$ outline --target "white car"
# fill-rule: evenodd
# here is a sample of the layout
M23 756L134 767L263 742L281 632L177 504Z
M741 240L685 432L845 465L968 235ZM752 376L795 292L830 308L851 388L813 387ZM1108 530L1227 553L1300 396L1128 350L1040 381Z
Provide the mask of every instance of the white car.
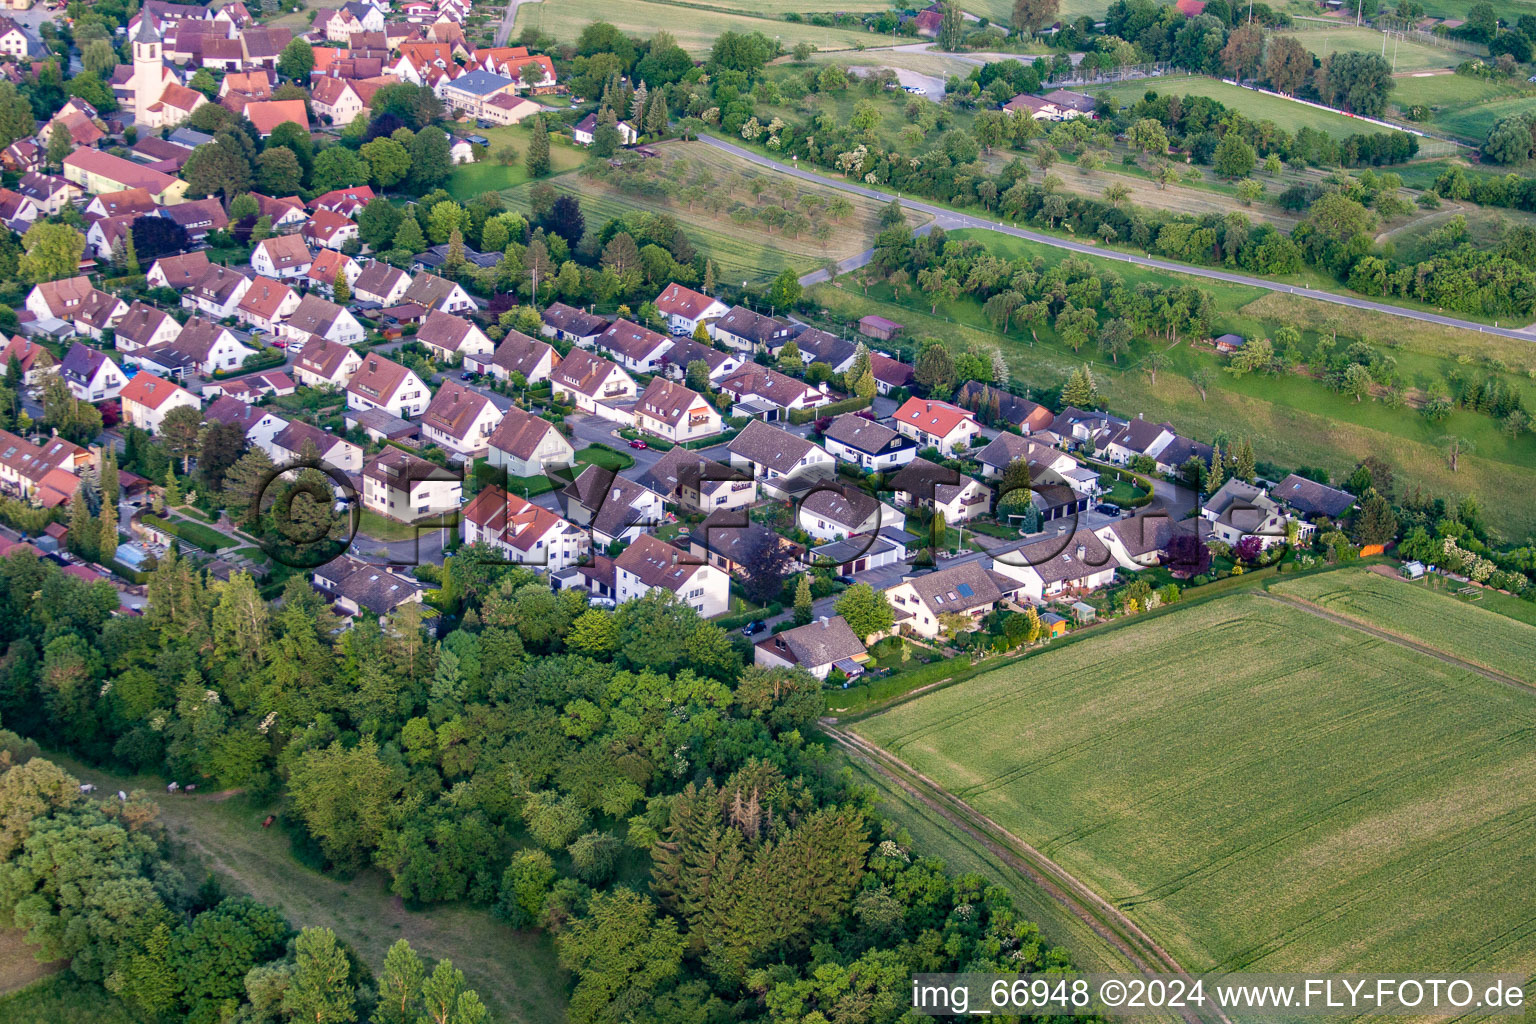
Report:
M906 86L904 88L906 93L917 96L921 96L926 95L926 89L918 86Z

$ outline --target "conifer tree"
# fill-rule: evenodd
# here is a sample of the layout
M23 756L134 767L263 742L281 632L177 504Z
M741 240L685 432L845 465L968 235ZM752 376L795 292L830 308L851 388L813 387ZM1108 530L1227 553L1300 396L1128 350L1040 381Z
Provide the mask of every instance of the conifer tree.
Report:
M802 573L797 583L794 601L794 620L797 625L803 625L810 622L813 614L813 600L808 575Z

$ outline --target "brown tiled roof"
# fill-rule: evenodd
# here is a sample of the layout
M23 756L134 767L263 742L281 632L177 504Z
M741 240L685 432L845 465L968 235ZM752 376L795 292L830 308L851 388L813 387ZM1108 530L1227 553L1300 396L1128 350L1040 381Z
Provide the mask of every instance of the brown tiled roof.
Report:
M376 295L388 295L406 275L398 269L379 261L374 261L365 266L353 285L354 293L363 292Z
M532 338L510 328L495 350L491 362L508 374L519 373L526 378L532 373L548 353L552 356L551 371L560 364L561 358L550 345Z
M280 123L292 122L306 130L310 128L304 101L297 99L292 100L276 100L252 102L246 105L244 114L257 128L259 133L264 136L270 135Z
M573 390L589 396L594 396L618 366L609 360L583 349L573 349L561 362L551 376L553 382L568 390Z
M577 337L594 337L605 331L610 323L606 319L557 301L545 308L541 315L544 323L552 327Z
M299 352L296 366L329 379L333 379L348 356L353 350L341 343L332 341L312 334L310 339Z
M132 402L153 409L158 409L176 393L191 394L172 382L158 377L141 370L122 388L121 397L124 402Z
M136 300L129 308L128 312L119 323L116 329L117 337L144 346L170 317L168 313Z
M467 440L470 428L490 402L487 397L451 379L444 381L421 418L421 422L461 441Z
M553 423L519 408L513 407L507 410L489 438L489 446L523 460L530 459L548 434L557 429Z
M435 308L447 300L455 287L454 283L432 274L420 273L413 278L411 284L402 297L401 302L413 302L429 309Z
M756 646L765 650L780 658L809 669L856 657L867 653L865 645L854 633L844 618L840 615L822 619L782 632L758 642Z
M690 319L697 319L715 300L704 294L673 282L668 285L656 298L655 303L658 310L667 315L677 315Z
M479 330L470 321L458 316L433 309L416 334L416 340L425 345L430 345L452 352L456 352L473 331Z
M1048 583L1061 582L1086 577L1115 566L1115 561L1102 541L1090 531L1080 528L1069 538L1057 536L1044 539L1018 548L1012 560L1017 564L1029 565Z
M147 190L140 188L133 188L117 192L104 193L97 196L90 205L100 204L104 210L104 215L108 217L151 213L158 209L158 205ZM205 262L207 254L202 254Z
M238 309L258 318L271 321L276 315L279 308L293 293L287 285L267 277L256 277L239 304Z
M666 423L675 425L704 398L696 392L682 385L658 376L653 379L637 400L636 411Z
M405 366L378 355L372 354L363 357L363 362L349 383L348 389L378 401L387 401L407 378L410 372Z
M728 445L728 450L736 455L785 475L792 473L807 454L817 447L810 441L758 420L752 420Z
M311 292L305 296L286 322L290 328L324 337L337 319L345 312L342 307Z
M671 343L669 337L624 319L618 319L597 338L595 344L599 347L622 356L634 362L643 362L656 353L657 349Z
M265 252L275 269L280 270L293 268L311 263L313 258L305 242L297 235L280 235L262 240L256 248Z
M775 405L786 408L804 397L819 394L817 389L777 371L753 363L719 382L719 388L740 398L760 397Z
M642 534L624 548L614 561L615 567L635 576L648 587L660 587L674 592L688 583L701 567L695 559L685 557L683 552L650 534Z
M876 529L879 525L880 501L855 487L849 486L834 488L829 486L817 489L805 497L801 504L802 511L826 520L850 533Z

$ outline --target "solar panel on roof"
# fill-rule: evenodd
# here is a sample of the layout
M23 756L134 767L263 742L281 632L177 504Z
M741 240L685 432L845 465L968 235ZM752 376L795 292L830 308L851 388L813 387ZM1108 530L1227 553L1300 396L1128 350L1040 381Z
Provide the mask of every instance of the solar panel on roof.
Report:
M962 583L957 585L956 589L961 596L968 597L974 596L974 592L971 586L965 583Z

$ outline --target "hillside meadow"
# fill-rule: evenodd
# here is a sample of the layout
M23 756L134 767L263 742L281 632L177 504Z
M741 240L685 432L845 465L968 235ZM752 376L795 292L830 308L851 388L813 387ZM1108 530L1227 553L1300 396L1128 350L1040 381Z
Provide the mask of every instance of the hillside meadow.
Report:
M1191 971L1529 970L1536 965L1536 916L1526 895L1536 856L1536 757L1525 738L1536 724L1536 695L1260 594L1241 594L1165 613L915 699L855 725L854 729L1028 842L1122 908ZM1454 602L1443 598L1448 632L1465 625Z
M1536 508L1508 497L1536 487L1536 439L1529 434L1511 439L1490 416L1457 409L1442 424L1429 423L1410 404L1398 409L1378 400L1355 401L1303 373L1234 377L1222 371L1227 360L1184 337L1171 346L1166 339L1139 339L1118 363L1105 358L1091 344L1074 354L1049 327L1013 326L1005 336L983 315L981 303L966 294L931 313L931 298L912 288L898 295L882 282L864 290L856 275L844 275L839 286L818 285L809 293L835 323L874 313L907 325L906 344L933 336L954 347L1000 347L1016 382L1038 395L1059 387L1075 365L1090 364L1109 408L1123 415L1165 420L1187 435L1207 441L1219 433L1250 438L1260 457L1286 467L1321 466L1340 479L1369 454L1388 459L1403 484L1417 484L1443 495L1473 494L1480 498L1495 531L1514 541L1536 532ZM1298 296L1103 260L1099 265L1134 288L1141 280L1166 285L1192 282L1211 293L1218 310L1212 333L1234 332L1250 337L1268 337L1287 324L1302 330L1304 354L1325 334L1337 330L1341 349L1360 338L1396 359L1398 373L1411 390L1437 385L1452 369L1481 378L1494 375L1520 390L1528 407L1536 407L1536 348L1531 343L1346 307ZM950 236L980 240L1001 257L1037 256L1049 266L1068 256L1064 250L986 231L964 230ZM1475 448L1452 473L1440 442L1446 434L1473 441ZM1203 399L1189 378L1198 369L1211 370L1213 382ZM1167 364L1154 381L1146 369L1146 358L1159 351Z

